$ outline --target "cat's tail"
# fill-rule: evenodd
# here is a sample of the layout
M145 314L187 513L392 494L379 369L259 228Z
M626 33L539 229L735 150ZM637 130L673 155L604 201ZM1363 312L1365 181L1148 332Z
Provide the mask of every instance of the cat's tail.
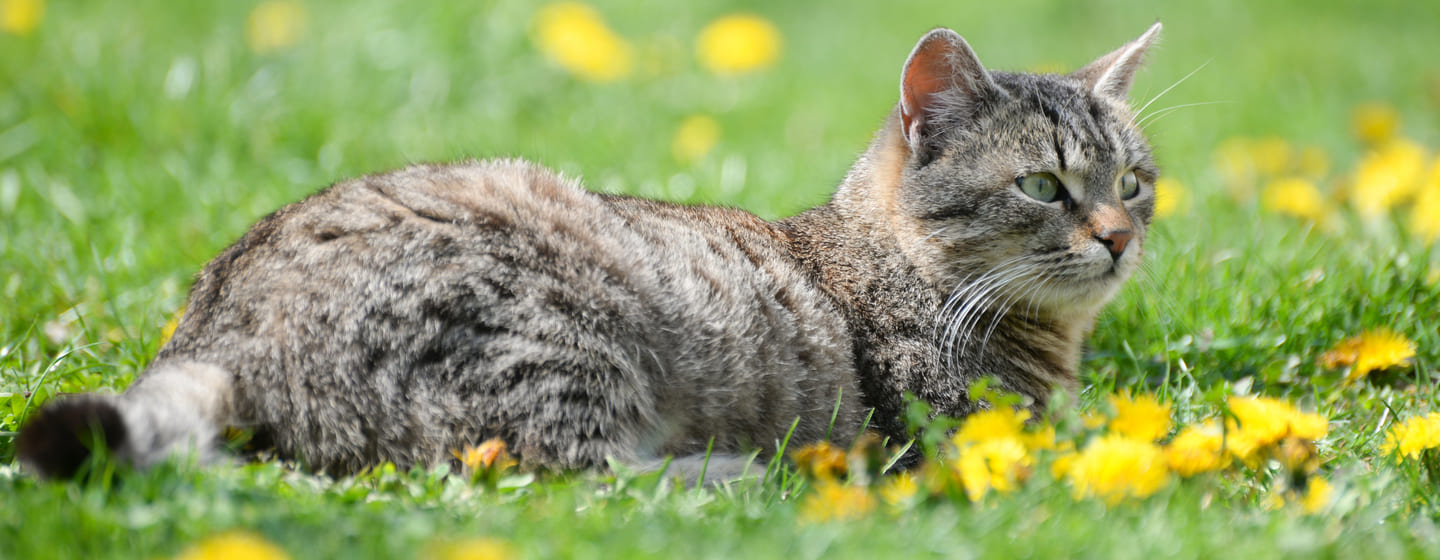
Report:
M63 398L45 406L28 420L16 440L16 454L24 468L47 478L70 478L89 462L97 449L104 449L110 456L139 468L148 467L172 455L193 453L203 462L218 456L217 440L221 429L229 421L233 390L232 375L213 365L189 361L167 361L153 365L122 395L87 394Z

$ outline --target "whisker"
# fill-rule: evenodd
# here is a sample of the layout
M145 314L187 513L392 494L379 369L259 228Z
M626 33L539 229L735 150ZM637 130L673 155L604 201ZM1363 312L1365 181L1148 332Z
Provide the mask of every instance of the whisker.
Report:
M939 347L946 357L946 368L953 368L954 353L953 349L954 339L953 334L959 324L963 322L967 313L966 306L974 299L965 297L973 291L978 298L986 291L990 285L1004 275L1006 267L1025 258L1021 256L1009 259L994 266L982 274L971 273L957 281L956 286L936 316L934 331L932 335L937 341ZM940 335L940 328L943 324L945 328L945 335Z
M1213 101L1209 102L1201 102L1177 105L1161 109L1139 120L1134 126L1138 128L1142 127L1148 122L1152 123L1162 117L1170 114L1180 109L1199 106L1235 103L1231 101Z
M1167 93L1184 82L1207 66L1215 59L1212 57L1199 65L1198 67L1157 94L1153 97L1137 110L1133 114L1130 121L1127 126L1138 126L1135 121L1151 105Z
M946 350L947 358L947 367L953 367L953 362L955 358L954 345L958 332L963 324L968 321L972 309L975 302L985 299L988 293L1001 280L1000 275L995 275L992 271L966 286L957 293L956 303L960 305L955 308L954 312L945 322L945 332L941 339L941 347Z
M970 342L969 335L979 323L985 311L990 311L993 315L997 311L993 305L1005 293L1001 291L1009 287L1010 283L1023 277L1029 273L1033 267L1021 266L1013 269L993 282L991 287L982 293L967 306L966 321L960 325L954 336L962 336L963 342L959 353L963 355Z

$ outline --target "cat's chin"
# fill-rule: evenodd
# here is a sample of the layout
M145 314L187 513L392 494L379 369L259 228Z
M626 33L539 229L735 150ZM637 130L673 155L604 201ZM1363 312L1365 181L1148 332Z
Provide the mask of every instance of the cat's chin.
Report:
M1108 267L1096 274L1073 278L1061 284L1054 285L1048 290L1033 298L1031 305L1045 315L1066 320L1076 320L1094 316L1110 301L1114 298L1133 271L1126 267Z

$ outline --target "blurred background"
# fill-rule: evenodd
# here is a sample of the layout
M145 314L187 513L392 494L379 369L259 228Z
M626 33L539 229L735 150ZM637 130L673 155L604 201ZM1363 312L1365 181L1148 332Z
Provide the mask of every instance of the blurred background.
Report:
M1272 245L1313 256L1346 239L1343 254L1369 254L1373 247L1402 247L1423 261L1440 225L1440 31L1440 2L1408 0L1154 3L1141 0L964 2L636 2L281 0L223 2L0 0L0 348L0 391L22 410L50 355L66 347L104 355L62 375L64 389L121 384L153 353L161 328L179 309L192 274L259 217L338 180L416 162L519 155L582 177L590 189L743 207L771 219L823 202L896 101L900 66L917 38L935 25L957 29L991 69L1071 71L1135 37L1158 19L1166 30L1131 92L1166 172L1162 217L1150 246L1152 277L1180 277L1239 253L1267 263ZM1230 295L1217 282L1169 293L1169 312L1189 327L1209 324ZM1098 347L1117 348L1132 314L1125 302L1100 329ZM1303 256L1294 271L1254 280L1247 290L1288 290L1308 267Z

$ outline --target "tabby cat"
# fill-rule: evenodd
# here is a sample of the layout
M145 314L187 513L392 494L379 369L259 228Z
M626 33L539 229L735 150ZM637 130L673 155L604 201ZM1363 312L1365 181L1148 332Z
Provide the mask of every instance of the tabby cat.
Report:
M907 392L946 415L963 416L982 406L966 394L972 382L988 375L1039 410L1055 390L1075 390L1081 348L1098 312L1138 265L1153 206L1157 166L1126 102L1133 75L1161 28L1158 22L1140 37L1068 76L987 71L959 34L936 28L921 39L903 66L898 105L827 204L773 223L736 209L689 206L588 192L574 180L519 160L417 166L342 182L264 218L198 274L178 330L134 384L121 395L81 395L54 401L34 415L17 439L18 456L27 468L46 476L72 476L101 440L115 457L141 468L181 452L214 460L223 428L250 428L282 456L319 471L342 475L388 460L402 467L451 461L451 450L500 437L524 466L551 469L607 468L608 461L643 466L664 457L694 458L713 444L712 472L723 473L755 449L768 459L794 424L793 443L852 440L864 424L897 442L909 438L902 420Z

